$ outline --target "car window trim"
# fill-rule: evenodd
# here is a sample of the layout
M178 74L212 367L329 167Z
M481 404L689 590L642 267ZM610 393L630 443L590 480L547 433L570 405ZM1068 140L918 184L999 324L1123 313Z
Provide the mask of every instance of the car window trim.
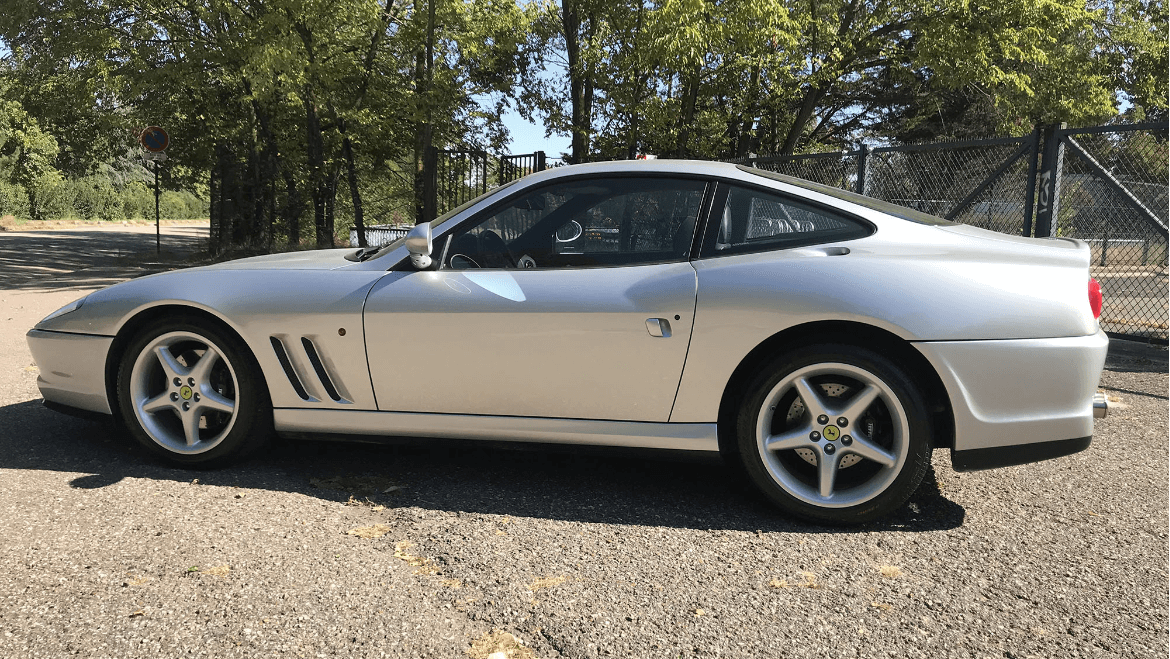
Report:
M874 223L854 213L814 200L798 196L776 188L735 179L720 178L715 180L717 191L712 201L704 228L702 242L694 260L703 260L745 254L784 250L838 242L820 237L781 243L762 243L756 246L738 245L728 250L716 252L714 246L717 239L718 225L721 218L716 218L716 210L724 207L731 190L736 186L751 191L756 191L788 200L793 204L807 206L819 212L853 222L869 229L869 234L848 240L856 240L873 236L879 230Z
M708 201L713 191L714 179L709 176L698 174L667 172L644 172L615 174L611 173L591 173L560 177L544 183L526 187L507 195L503 198L451 227L434 240L444 239L444 253L450 242L449 236L488 215L495 212L521 197L538 190L543 187L563 182L574 182L601 179L624 178L647 178L698 181L704 184L703 198L693 228L692 243L687 256L668 260L648 261L635 264L613 265L586 265L542 270L546 272L557 270L580 270L600 268L634 267L672 263L687 263L694 260L697 253L695 249L696 238L700 233L700 226L703 221L703 203ZM415 270L407 257L390 269L395 271L404 270ZM518 268L477 268L476 271L520 271L525 270ZM449 270L442 265L443 260L436 260L437 266L434 270Z

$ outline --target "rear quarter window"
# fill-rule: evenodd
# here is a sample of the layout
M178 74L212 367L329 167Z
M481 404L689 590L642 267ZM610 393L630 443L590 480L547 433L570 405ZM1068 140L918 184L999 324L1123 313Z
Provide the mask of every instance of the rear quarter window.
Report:
M742 165L737 165L738 169L757 176L799 187L905 220L919 224L929 225L952 226L957 224L934 215L838 188Z
M754 188L726 184L720 186L724 192L717 196L701 255L705 257L750 252L766 251L864 238L873 233L875 228L863 220L790 197Z

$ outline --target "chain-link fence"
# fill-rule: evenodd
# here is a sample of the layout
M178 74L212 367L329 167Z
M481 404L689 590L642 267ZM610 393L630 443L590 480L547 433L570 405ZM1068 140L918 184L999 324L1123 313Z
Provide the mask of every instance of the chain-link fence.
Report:
M849 152L748 158L745 164L858 192L966 224L1013 235L1077 237L1089 243L1092 254L1091 274L1102 283L1106 304L1101 326L1112 335L1166 343L1168 336L1167 220L1170 188L1166 123L1106 126L1076 129L1051 126L1022 137L917 145L886 146Z
M1092 250L1092 274L1102 285L1106 303L1101 321L1106 331L1121 335L1166 340L1168 332L1167 220L1170 209L1167 180L1168 168L1167 127L1154 128L1112 127L1108 130L1092 129L1071 129L1057 131L1063 150L1055 215L1058 235L1077 237L1089 243Z
M857 181L859 150L850 152L809 154L798 156L781 156L750 159L747 164L759 168L844 189L855 190Z

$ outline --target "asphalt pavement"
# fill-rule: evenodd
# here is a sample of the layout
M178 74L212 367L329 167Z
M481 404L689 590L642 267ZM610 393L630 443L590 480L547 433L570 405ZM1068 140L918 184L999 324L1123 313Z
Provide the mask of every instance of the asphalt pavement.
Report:
M63 237L53 248L72 255L41 275L12 274L24 260L0 233L0 350L0 643L0 657L485 657L497 650L514 659L570 657L1165 657L1167 653L1168 486L1167 355L1165 348L1115 343L1101 384L1116 403L1086 452L1056 460L994 471L957 474L940 450L927 481L908 505L884 522L850 530L821 528L787 518L741 487L720 463L614 451L576 451L437 442L387 445L286 441L244 464L215 471L175 470L153 461L115 428L58 414L41 407L24 333L40 318L87 291L87 282L130 276L152 261L153 235L107 236L129 252L83 258L89 236Z

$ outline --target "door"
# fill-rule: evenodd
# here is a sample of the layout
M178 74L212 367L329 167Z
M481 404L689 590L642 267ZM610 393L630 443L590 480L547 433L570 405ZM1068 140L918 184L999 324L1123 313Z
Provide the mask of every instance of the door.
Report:
M388 273L371 291L365 308L365 327L371 375L380 411L521 416L667 422L687 355L696 296L696 272L687 260L706 184L700 181L657 178L570 178L526 193L463 224L435 244L444 246L440 271Z

